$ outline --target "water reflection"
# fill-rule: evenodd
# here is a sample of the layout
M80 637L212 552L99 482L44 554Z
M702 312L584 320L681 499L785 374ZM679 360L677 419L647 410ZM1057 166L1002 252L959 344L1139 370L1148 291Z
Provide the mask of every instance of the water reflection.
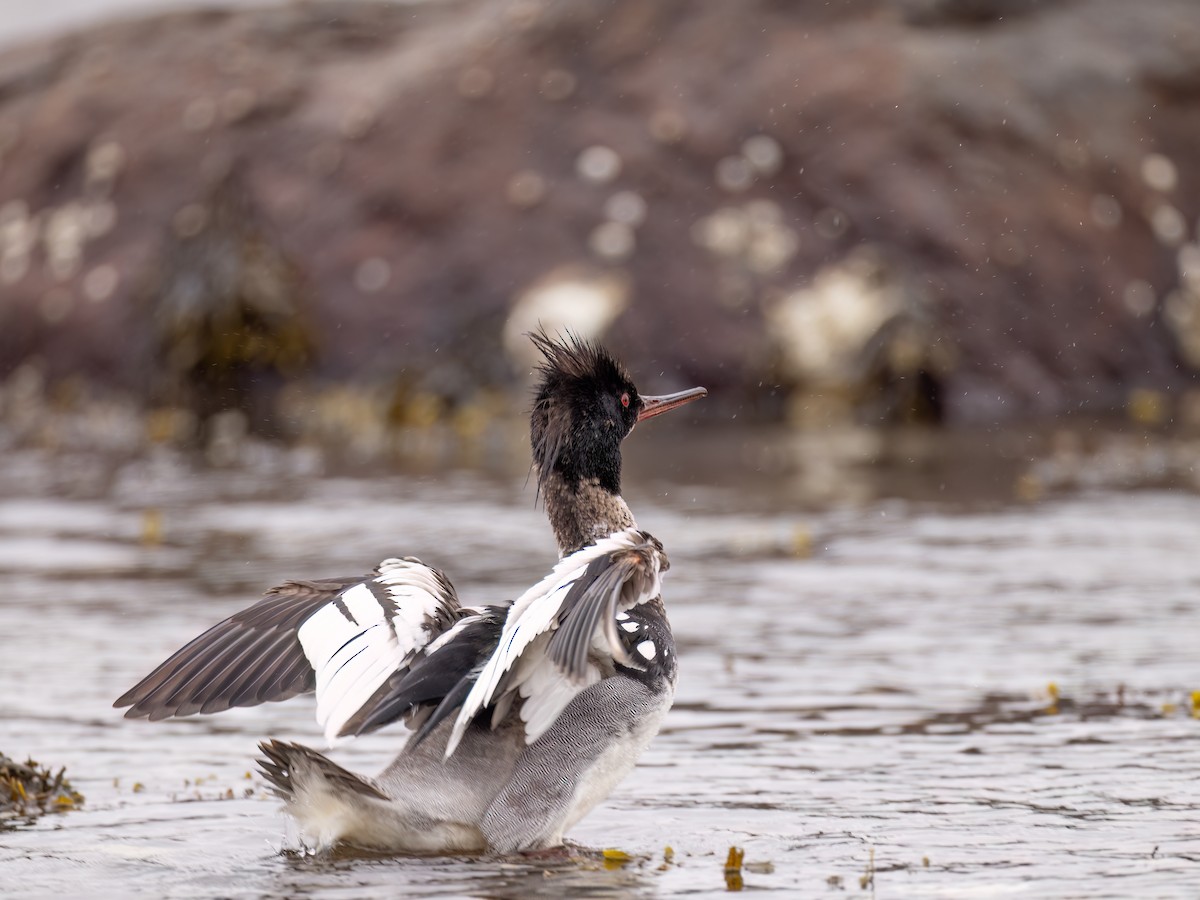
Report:
M744 848L744 889L811 894L868 884L887 896L1182 894L1194 884L1199 851L1200 785L1179 775L1192 767L1196 734L1194 620L1200 609L1194 550L1200 543L1200 498L1179 491L1091 492L1016 504L976 496L938 505L922 500L803 502L775 475L729 479L734 438L669 447L647 436L632 443L628 492L641 524L663 539L673 558L667 598L683 665L678 702L638 770L570 836L589 851L573 862L294 856L278 806L249 771L258 738L274 735L321 745L306 701L154 725L123 720L109 704L130 682L184 641L283 577L356 572L397 551L446 565L462 597L481 602L514 595L540 574L555 549L520 472L361 479L257 470L194 471L164 458L112 468L108 488L70 493L46 489L64 476L29 456L21 463L29 479L0 478L1 706L6 752L64 766L87 801L81 809L0 834L0 863L17 896L72 895L83 876L95 897L154 896L705 896L725 893L728 848ZM386 731L333 751L338 761L358 771L378 770L395 750ZM695 455L720 478L661 470ZM144 512L151 505L161 517L158 539L146 541ZM608 847L632 857L613 870L596 853Z
M285 854L286 865L280 867L264 897L319 895L332 897L352 883L377 886L386 883L402 897L405 884L422 896L471 896L510 900L538 897L633 898L657 896L654 884L642 870L650 867L647 859L633 860L626 866L608 867L597 853L582 849L572 858L534 862L518 860L499 862L493 860L374 857L363 854L343 853L335 858Z

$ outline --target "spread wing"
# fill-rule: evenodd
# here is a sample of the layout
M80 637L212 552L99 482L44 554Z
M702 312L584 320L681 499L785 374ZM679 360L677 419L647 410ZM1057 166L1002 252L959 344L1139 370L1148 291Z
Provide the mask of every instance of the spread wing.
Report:
M426 648L425 655L408 669L397 671L389 680L384 690L342 729L341 735L356 735L375 730L401 717L407 717L410 725L419 728L410 746L416 746L442 721L460 706L481 666L491 655L497 645L508 609L499 605L472 610ZM426 715L415 714L422 709Z
M269 591L261 602L226 619L183 647L115 702L114 707L130 707L125 716L157 719L223 711L229 708L283 700L315 689L317 696L317 718L332 741L364 706L369 706L396 673L406 671L442 633L464 614L453 588L442 573L413 559L388 559L370 575L359 578L288 582Z
M560 560L552 572L512 605L495 649L479 669L456 689L464 696L445 753L451 755L469 724L488 707L494 707L493 723L499 720L519 694L523 701L520 712L526 728L526 742L531 743L544 733L576 694L603 676L594 659L612 664L641 668L626 651L617 625L623 611L661 596L661 575L670 566L660 543L646 532L628 528Z

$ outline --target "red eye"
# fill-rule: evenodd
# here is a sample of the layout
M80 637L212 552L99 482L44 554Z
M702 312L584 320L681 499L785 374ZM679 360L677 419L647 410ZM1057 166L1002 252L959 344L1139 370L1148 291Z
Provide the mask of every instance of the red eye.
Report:
M630 404L631 400L629 393L626 392L621 395L620 401L623 407L628 408Z

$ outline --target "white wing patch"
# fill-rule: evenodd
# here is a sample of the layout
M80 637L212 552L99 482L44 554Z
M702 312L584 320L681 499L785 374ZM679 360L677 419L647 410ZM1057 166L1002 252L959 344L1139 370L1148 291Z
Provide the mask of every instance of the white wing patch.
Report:
M645 660L653 660L656 655L656 646L652 640L647 639L639 643L635 649Z
M467 727L477 714L502 695L518 689L524 699L521 714L526 724L526 742L531 743L547 730L574 696L601 677L599 671L589 663L582 679L568 677L547 655L548 635L559 627L563 603L575 583L586 574L589 565L601 557L620 551L644 546L648 538L644 533L631 528L616 533L562 559L546 577L515 601L510 610L497 648L484 666L461 708L445 750L447 758L453 753ZM665 556L656 552L654 573L645 590L625 605L625 609L660 595L660 572L666 568ZM599 647L608 647L616 634L615 622L611 618L599 626L592 642ZM611 652L625 655L619 644ZM627 619L622 610L615 619ZM515 666L512 676L505 678Z
M456 604L432 569L416 562L391 558L380 565L378 576L347 589L307 619L297 631L298 639L316 675L317 720L331 745L347 721L365 704L394 672L411 663L415 655L434 638L435 623Z
M600 671L593 665L588 666L584 680L580 682L566 677L550 658L545 653L535 656L529 654L518 663L518 670L514 679L519 685L518 691L524 701L520 710L520 716L525 724L525 738L527 744L535 741L551 727L562 711L579 692L600 680Z

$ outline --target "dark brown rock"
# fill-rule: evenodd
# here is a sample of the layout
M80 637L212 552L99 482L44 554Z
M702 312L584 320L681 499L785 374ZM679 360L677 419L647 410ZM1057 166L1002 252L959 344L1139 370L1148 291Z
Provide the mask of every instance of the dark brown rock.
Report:
M1200 212L1200 11L1192 0L1096 0L805 4L610 0L512 3L482 0L407 6L343 3L181 14L116 24L0 53L0 375L35 357L52 380L72 373L140 393L164 348L145 303L146 285L169 284L188 217L236 170L252 218L303 322L305 375L413 385L452 399L515 377L501 350L501 327L518 295L551 270L577 263L626 273L632 297L609 337L633 370L715 391L708 410L782 411L766 386L823 388L821 378L787 363L794 337L779 331L777 311L866 247L886 260L899 297L858 340L864 407L894 419L917 407L957 420L1118 409L1132 387L1177 388L1200 366L1200 273L1179 270Z

